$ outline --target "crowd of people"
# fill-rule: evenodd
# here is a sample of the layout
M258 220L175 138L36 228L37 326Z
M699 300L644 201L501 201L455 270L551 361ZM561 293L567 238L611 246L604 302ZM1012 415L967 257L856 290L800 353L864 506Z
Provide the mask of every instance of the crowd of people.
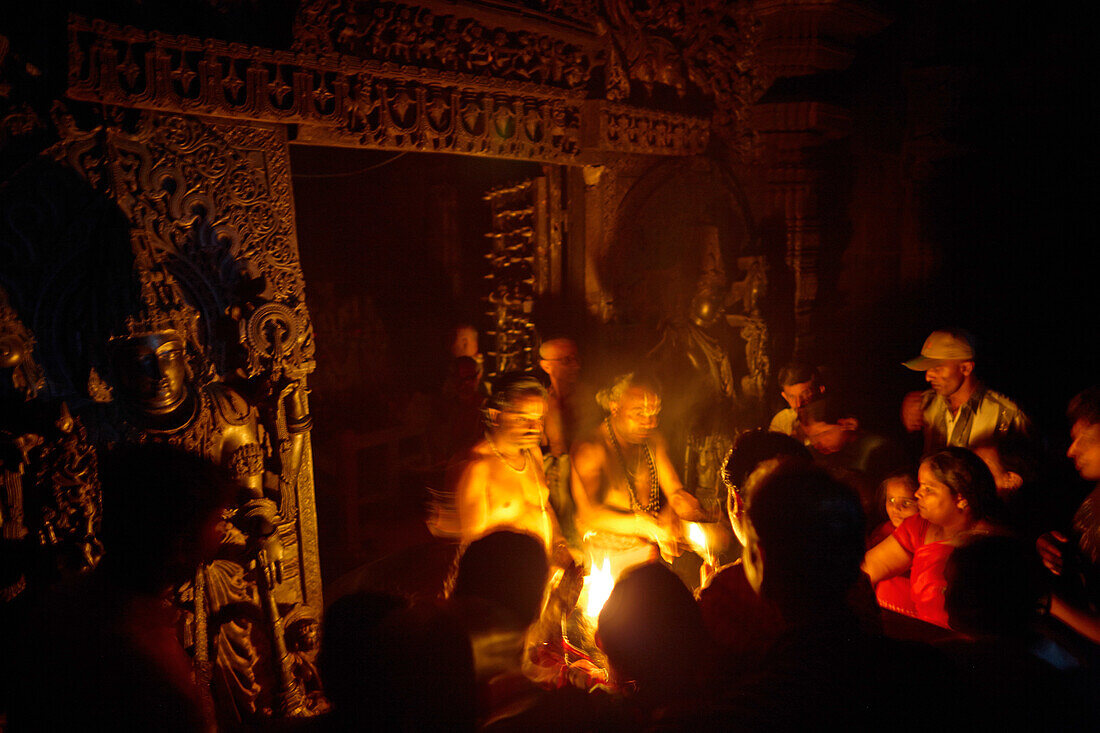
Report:
M318 666L332 710L319 717L270 725L290 730L664 731L698 729L768 729L1003 726L1065 730L1097 722L1100 679L1100 487L1081 497L1058 522L1045 491L1050 481L1040 437L1019 406L977 381L972 341L960 331L936 331L907 367L924 373L930 389L901 399L902 427L922 437L919 456L866 429L814 366L792 363L778 373L784 407L768 425L729 436L731 447L719 472L721 506L707 506L682 484L660 425L663 385L641 369L617 378L586 405L578 346L565 337L542 344L539 374L506 374L479 388L477 354L457 352L451 374L455 421L440 430L453 452L441 503L432 514L432 531L459 547L452 575L433 598L413 600L363 590L332 600L326 612ZM187 672L188 660L157 600L209 554L227 488L199 458L156 446L136 446L107 457L103 476L105 560L78 597L66 590L27 633L9 698L11 729L123 723L139 729L203 730L209 723L210 699ZM1100 483L1100 386L1075 396L1068 408L1071 459L1081 479ZM601 608L581 610L580 596L602 562L615 582ZM704 565L697 582L686 582L677 560L694 551ZM590 614L591 638L568 631L578 614ZM41 704L44 692L69 701L78 689L80 707ZM705 529L705 548L691 529Z

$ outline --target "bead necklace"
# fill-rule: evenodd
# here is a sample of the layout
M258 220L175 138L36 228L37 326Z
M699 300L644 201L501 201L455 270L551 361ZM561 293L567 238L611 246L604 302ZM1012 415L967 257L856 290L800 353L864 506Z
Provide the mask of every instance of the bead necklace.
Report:
M626 479L631 508L635 512L642 512L655 517L660 512L661 502L661 493L655 463L647 442L642 444L647 462L650 476L650 496L648 502L643 506L639 500L634 482L634 474L628 469L623 452L608 417L604 421Z
M516 473L521 474L525 472L527 465L527 451L523 449L520 453L523 459L521 467L517 469L510 464L508 460L497 448L490 437L486 432L485 437L488 444L495 456L499 458L509 469Z

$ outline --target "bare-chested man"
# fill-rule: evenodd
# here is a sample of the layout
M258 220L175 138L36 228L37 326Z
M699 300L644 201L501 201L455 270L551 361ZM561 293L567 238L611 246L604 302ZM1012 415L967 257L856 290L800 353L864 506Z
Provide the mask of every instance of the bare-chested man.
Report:
M657 429L661 403L658 386L653 380L626 374L598 398L609 414L602 424L575 443L572 452L572 482L578 528L586 537L585 542L593 555L611 557L612 573L616 575L630 565L656 559L658 550L668 558L679 554L678 541L682 536L678 520L706 521L703 512L694 496L684 490L669 457L666 441Z
M548 502L548 489L544 475L539 449L547 407L547 391L537 379L523 374L509 374L498 379L485 408L486 434L461 459L453 462L448 471L448 484L454 488L460 539L465 544L495 529L510 529L530 533L542 539L555 561L569 557L555 515Z
M570 448L576 421L575 410L572 401L577 386L580 369L579 353L576 343L570 339L562 337L545 341L540 347L540 367L547 373L551 383L549 407L546 423L546 433L551 453L555 456L565 455Z

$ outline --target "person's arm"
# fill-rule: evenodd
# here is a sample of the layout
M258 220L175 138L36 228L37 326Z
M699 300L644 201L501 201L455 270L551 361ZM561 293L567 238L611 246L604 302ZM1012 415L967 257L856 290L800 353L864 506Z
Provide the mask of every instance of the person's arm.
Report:
M541 506L547 517L550 525L549 551L552 564L561 567L567 567L575 562L570 552L562 531L557 515L549 500L549 488L541 461L537 459L538 453L534 451L528 451L528 460L534 461L536 475L538 476Z
M455 499L461 537L466 541L476 538L485 530L489 518L488 497L488 465L486 461L474 459L468 462L459 474L455 487Z
M1056 575L1061 575L1064 563L1063 548L1069 543L1065 535L1057 531L1052 531L1043 534L1037 539L1036 548L1045 567L1052 573Z
M588 441L580 441L574 446L571 458L571 468L572 476L571 487L576 509L575 517L578 523L594 530L639 537L656 542L665 534L655 520L646 515L620 512L602 506L599 501L599 492L606 454L601 445Z
M1100 644L1100 615L1081 609L1067 603L1057 595L1052 595L1051 600L1050 614L1064 623L1075 631L1094 643Z
M894 535L891 535L867 552L861 568L869 577L873 586L881 581L899 575L909 569L912 563L912 558Z
M559 457L567 453L569 448L566 442L563 418L560 405L557 399L551 397L548 403L548 409L544 424L544 435L551 454Z
M661 489L669 505L681 520L698 522L713 521L714 518L708 518L695 496L685 490L668 455L667 441L658 433L652 438L653 450L653 457Z

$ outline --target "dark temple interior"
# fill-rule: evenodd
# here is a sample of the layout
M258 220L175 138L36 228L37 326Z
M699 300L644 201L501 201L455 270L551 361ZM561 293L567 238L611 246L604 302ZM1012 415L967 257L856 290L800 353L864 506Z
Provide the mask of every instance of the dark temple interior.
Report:
M1100 721L1100 347L1089 327L1100 318L1088 215L1097 186L1087 141L1098 127L1090 79L1094 41L1077 9L1010 2L925 0L263 0L13 2L0 16L0 653L0 730L798 730L834 716L850 725L1070 728ZM844 535L848 503L860 527Z

